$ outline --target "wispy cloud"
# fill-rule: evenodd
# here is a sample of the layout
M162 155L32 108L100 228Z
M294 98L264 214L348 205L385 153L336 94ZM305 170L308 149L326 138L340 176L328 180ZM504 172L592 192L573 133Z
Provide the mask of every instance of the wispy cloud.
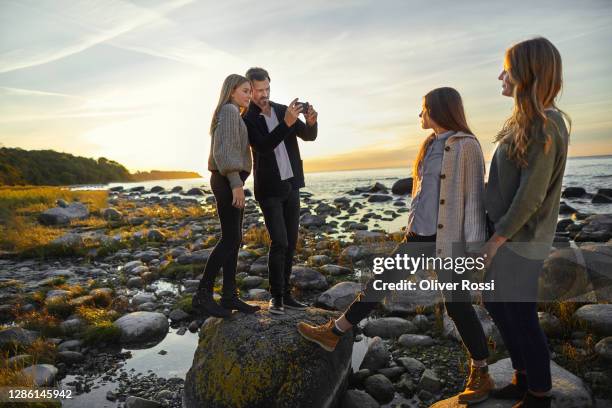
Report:
M110 1L103 0L91 2L55 1L46 3L35 1L5 2L0 24L5 30L10 27L12 32L2 32L2 38L11 38L11 42L4 42L0 52L0 73L3 73L48 63L69 56L110 40L155 20L162 18L164 14L177 9L194 0L177 0L165 3L154 9L141 8L131 3L116 0ZM10 24L9 19L22 21L24 24L17 26ZM52 31L41 30L39 24L46 28L56 28Z

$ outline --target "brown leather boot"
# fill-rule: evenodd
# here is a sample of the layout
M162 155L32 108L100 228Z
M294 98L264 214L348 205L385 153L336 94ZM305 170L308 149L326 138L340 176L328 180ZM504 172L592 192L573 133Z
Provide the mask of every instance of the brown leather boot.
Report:
M341 338L339 334L335 334L333 330L334 326L334 320L330 319L328 323L318 326L314 326L304 322L299 322L297 325L298 332L306 339L317 344L327 351L333 351Z
M458 402L464 404L477 403L486 400L489 396L490 391L494 388L494 383L488 372L488 366L482 367L476 367L472 366L470 372L465 390L458 395Z

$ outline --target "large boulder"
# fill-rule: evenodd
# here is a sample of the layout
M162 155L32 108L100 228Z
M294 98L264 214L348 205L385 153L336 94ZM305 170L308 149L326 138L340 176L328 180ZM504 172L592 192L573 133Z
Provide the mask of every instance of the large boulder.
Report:
M545 260L539 286L539 301L559 301L557 300L591 302L612 300L612 245L589 244L576 248L564 248L555 251Z
M364 327L364 334L369 337L373 337L378 336L384 339L392 338L396 338L406 333L415 333L417 330L415 325L411 321L398 317L386 317L382 318L368 320Z
M574 316L577 320L598 334L604 336L612 336L612 304L593 304L580 307L575 313Z
M324 275L313 269L302 266L293 266L291 275L290 276L290 283L295 287L305 290L323 290L328 288L328 284Z
M340 255L342 260L348 262L356 262L360 260L365 260L366 262L374 257L383 256L389 256L397 246L397 242L389 241L384 242L366 243L358 245L352 245L345 248Z
M581 230L575 238L575 242L605 242L612 238L612 214L598 214L587 217L584 221L586 225Z
M183 395L183 404L185 408L206 407L211 408L230 407L234 408L277 407L332 407L342 397L350 370L353 339L351 332L343 336L333 353L327 352L317 345L303 339L296 330L296 324L302 320L318 324L325 323L334 313L311 307L305 311L288 311L283 315L270 315L266 303L261 302L262 311L229 319L209 318L201 327L199 344L195 353L192 367L187 373Z
M354 300L357 295L361 290L361 284L354 282L344 281L346 282L340 282L324 292L316 299L316 304L329 309L342 310L346 309Z
M54 384L56 377L58 373L58 368L52 365L48 364L36 364L25 368L21 370L21 374L30 379L36 386L41 387L50 386Z
M158 312L138 311L123 316L112 323L119 328L121 332L120 340L122 343L135 344L158 342L162 340L168 332L169 325L167 317L163 314Z
M593 406L593 401L590 393L581 379L552 361L551 362L552 386L553 403L552 408L589 408ZM497 387L502 387L510 382L514 371L510 359L506 358L495 363L489 366L489 372ZM511 408L514 402L498 400L492 398L482 403L478 404L478 408Z
M442 295L440 291L436 290L424 290L419 289L415 290L395 290L386 296L382 303L383 308L388 314L399 315L413 314L424 309L433 309L436 304L442 302ZM406 279L415 282L417 289L419 286L419 282L425 279L429 279L434 276L425 271L419 271L413 275L406 276Z
M397 180L393 185L391 191L392 189L392 193L398 195L402 195L411 194L412 190L413 182L413 180L410 176L409 178L405 178Z
M0 349L8 349L12 347L17 346L23 347L30 346L34 341L40 337L40 335L38 332L25 329L18 326L15 326L0 330Z
M86 206L79 202L74 202L65 207L58 207L47 209L40 214L38 218L39 222L44 225L66 225L75 220L84 219L89 216L89 212Z

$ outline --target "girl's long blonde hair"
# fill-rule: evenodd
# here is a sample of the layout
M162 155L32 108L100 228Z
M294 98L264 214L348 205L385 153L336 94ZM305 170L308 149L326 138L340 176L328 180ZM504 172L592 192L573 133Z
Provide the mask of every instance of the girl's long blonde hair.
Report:
M218 121L218 115L223 105L231 101L231 95L238 87L244 83L249 81L246 77L236 74L231 74L225 78L222 86L218 102L213 114L210 126L209 134L212 136L217 125ZM246 109L240 108L241 115L245 113Z
M538 135L544 135L543 139L536 142L544 143L545 152L549 152L552 142L552 138L545 130L548 123L545 108L550 107L557 109L567 121L571 130L571 120L567 114L556 107L555 100L562 88L562 63L560 54L556 47L548 40L542 37L538 37L515 44L505 52L504 68L508 75L513 88L514 107L511 115L506 121L502 129L495 138L495 142L509 143L508 156L521 167L527 166L526 156L528 147Z
M472 134L467 122L464 110L462 99L458 91L450 87L441 87L428 92L423 98L423 109L437 125L445 129L455 131L461 131L468 134ZM417 190L422 176L421 171L421 164L429 146L436 136L432 132L421 145L413 166L413 195Z

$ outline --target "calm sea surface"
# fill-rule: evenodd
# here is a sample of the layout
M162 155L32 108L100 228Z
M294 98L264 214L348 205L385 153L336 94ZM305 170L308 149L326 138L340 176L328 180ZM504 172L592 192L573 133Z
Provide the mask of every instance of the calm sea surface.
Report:
M369 186L377 182L384 184L389 190L394 182L401 178L409 177L412 170L408 168L325 172L305 174L306 186L303 190L312 193L316 199L332 200L357 187ZM568 159L564 179L564 187L575 186L583 187L589 193L595 194L599 188L612 188L612 156L599 156L595 157L580 157ZM209 188L209 177L191 179L157 180L153 181L129 183L112 183L105 185L95 185L79 186L79 188L94 189L108 188L121 185L128 189L135 186L143 186L148 190L154 186L161 186L168 190L176 186L182 186L185 191L193 187L200 187ZM584 213L612 213L612 204L592 204L590 198L566 200L571 206ZM393 221L379 222L378 227L391 231L399 229L407 221L407 215L403 214ZM392 202L368 204L368 210L372 209L383 210L393 209ZM253 180L252 175L247 181L246 186L252 190ZM394 198L406 200L406 205L410 204L410 196ZM487 172L491 164L487 163Z

